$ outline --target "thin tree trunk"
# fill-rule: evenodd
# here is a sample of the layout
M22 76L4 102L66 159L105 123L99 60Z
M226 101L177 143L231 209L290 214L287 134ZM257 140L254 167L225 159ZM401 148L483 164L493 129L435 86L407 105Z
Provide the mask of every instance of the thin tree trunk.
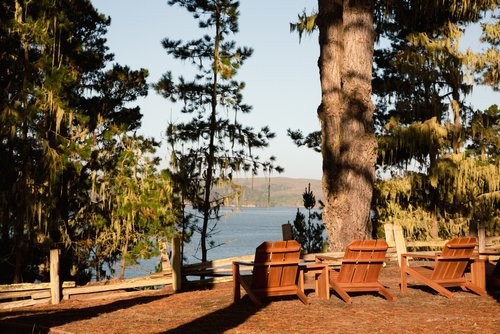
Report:
M323 165L323 189L325 196L325 204L323 219L328 235L330 251L342 251L352 239L365 238L370 236L370 208L375 178L375 165L377 153L377 146L373 128L373 118L374 106L371 100L371 84L374 35L373 24L373 4L371 0L358 1L338 0L318 0L319 13L318 18L320 52L319 65L322 94L322 100L318 110L318 115L321 122Z
M268 178L267 195L267 206L269 209L270 205L270 197L271 183L271 179L270 174Z
M202 257L201 261L206 263L208 249L207 247L208 227L211 209L210 196L212 188L213 173L213 169L215 157L215 139L217 124L216 112L217 104L218 65L219 59L219 45L221 41L220 34L220 28L219 13L216 13L217 19L214 46L214 69L213 76L211 100L210 135L209 150L207 160L207 167L204 199L203 222L200 238Z
M30 168L31 164L28 162L22 165L21 175L20 175L16 192L11 195L15 198L16 196L20 201L16 208L16 215L14 224L15 236L14 240L15 260L13 278L13 283L19 283L23 282L23 270L25 266L25 249L26 245L25 234L25 229L30 228L30 218L28 213L32 204L30 200L31 195L30 180L32 177ZM21 145L21 156L25 158L29 157L30 153L28 145L28 127L27 122L24 118L21 122L21 128L22 134L20 139ZM26 114L28 114L27 110L28 106L27 85L29 81L25 73L23 79L22 92L21 90L19 100L21 103L21 108L25 109ZM24 62L23 67L28 68L29 60L29 42L24 33L21 37L21 42L24 56L22 60ZM19 25L24 25L23 8L18 0L15 3L15 19Z
M125 241L122 250L122 252L121 257L122 255L121 263L120 274L119 278L122 280L124 279L126 264L126 258L128 251L129 233L128 229L126 229L125 236Z

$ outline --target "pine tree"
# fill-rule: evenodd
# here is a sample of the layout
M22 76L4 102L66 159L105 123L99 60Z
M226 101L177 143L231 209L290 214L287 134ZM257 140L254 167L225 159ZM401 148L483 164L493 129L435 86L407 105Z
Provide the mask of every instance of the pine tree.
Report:
M322 222L322 212L315 211L316 199L310 188L310 183L307 188L305 188L303 195L303 201L304 207L307 211L307 221L305 216L298 208L292 227L292 233L295 240L301 244L303 252L312 253L320 252L323 250L324 238L323 233L325 228ZM323 205L320 201L320 210Z
M54 0L26 1L15 0L2 2L0 14L1 45L0 66L0 171L0 256L0 280L7 282L32 281L36 277L44 279L48 250L54 247L61 248L61 279L88 279L89 260L99 228L111 220L109 211L98 209L99 197L93 197L92 184L118 160L113 154L117 143L116 138L139 127L141 116L139 108L125 105L147 94L147 70L134 71L125 66L110 63L114 56L106 51L104 35L110 20L97 12L89 1Z
M416 13L412 9L402 6L394 11L396 21L402 23L387 25L382 33L391 43L390 47L379 50L376 59L377 77L374 81L374 90L378 97L379 162L386 175L391 172L393 177L379 182L376 200L379 221L401 224L406 230L408 237L421 238L446 238L475 231L478 220L489 225L498 210L498 204L491 195L500 190L498 163L489 163L474 152L466 149L468 143L476 141L470 134L478 129L477 120L483 112L474 110L466 102L466 97L473 89L472 82L468 84L466 65L479 57L463 54L458 47L463 30L463 20L478 20L481 16L481 11L490 8L490 3L485 1L475 8L438 8L438 12L451 18L440 26L434 22L407 20ZM425 7L420 9L427 13L428 20L436 15ZM493 121L487 127L491 130L496 126ZM459 10L453 17L453 10Z
M461 61L453 52L453 36L457 35L456 23L477 22L482 12L498 7L495 0L475 1L473 7L466 1L407 1L401 2L373 1L326 1L318 0L318 15L300 15L298 24L291 24L291 30L308 31L319 28L320 57L319 62L323 96L318 112L322 127L321 131L304 136L300 131L289 131L290 136L298 144L321 149L323 160L325 203L324 220L329 237L331 249L340 251L350 239L368 236L371 227L370 214L371 196L374 183L374 171L376 147L372 140L373 131L385 127L391 132L401 119L420 118L424 124L416 124L412 129L400 128L405 137L395 138L391 145L386 137L379 139L379 163L391 158L396 154L387 147L397 149L402 165L414 158L423 161L427 159L436 167L432 182L437 184L437 175L446 171L449 160L436 161L444 147L439 145L448 133L453 134L448 147L456 153L463 146L463 126L460 116L462 94L467 94L470 88L461 81ZM384 96L384 89L389 98L378 104L377 114L373 114L374 109L369 100L371 86L366 82L372 77L371 70L374 34L371 30L373 19L379 39L382 34L394 42L397 57L393 57L390 50L374 57L379 61L374 76L374 84L378 94ZM450 96L453 124L443 128L440 122L447 111L441 100L442 82L451 90L445 96ZM399 114L400 118L391 118L384 105L393 106L404 112ZM441 196L433 191L430 197L434 198L429 206L436 206ZM381 80L380 66L391 68ZM494 62L477 62L494 69ZM416 198L400 194L407 202ZM417 131L422 133L417 139L413 136ZM416 195L427 198L424 191ZM420 184L425 184L423 180L414 180ZM432 66L440 66L441 72Z
M172 151L171 160L174 169L188 177L180 181L190 186L183 186L186 192L184 197L201 215L202 223L199 229L201 244L201 260L206 262L208 249L216 244L209 240L219 218L218 212L219 208L229 196L239 196L237 192L233 194L217 194L214 190L216 185L229 184L235 172L242 171L256 173L263 163L255 154L256 150L266 147L275 134L266 126L257 131L240 123L239 116L251 112L251 107L243 103L242 91L245 85L234 79L238 69L252 53L252 49L245 47L236 47L236 43L228 39L238 32L238 2L230 0L199 1L195 0L169 0L169 5L179 5L192 13L200 28L206 30L207 34L202 38L186 42L163 39L162 44L168 54L177 59L189 61L199 71L191 81L180 77L176 83L169 72L154 86L158 92L173 102L183 101L182 112L192 115L192 119L184 123L172 124L167 129L168 141Z

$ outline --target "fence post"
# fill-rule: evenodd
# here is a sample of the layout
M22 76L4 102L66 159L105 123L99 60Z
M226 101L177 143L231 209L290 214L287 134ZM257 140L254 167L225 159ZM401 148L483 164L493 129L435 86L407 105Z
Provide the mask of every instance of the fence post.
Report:
M395 247L394 233L393 228L393 224L391 223L385 223L384 226L385 238L387 243L389 247Z
M167 242L165 239L161 239L160 242L160 250L161 256L160 255L161 262L162 273L168 272L171 270L171 266L168 255L167 248Z
M282 227L282 231L283 241L292 240L293 240L293 237L292 228L291 224L283 224Z
M60 253L59 249L51 249L50 252L50 282L51 300L52 304L59 304L61 297L61 289L59 273L59 253Z
M394 224L393 227L394 240L397 254L398 265L401 267L401 258L400 254L407 253L406 242L404 238L403 230L401 226L401 225Z
M181 242L180 238L173 238L172 243L172 279L173 283L172 286L174 291L176 292L181 290L181 284L182 274L181 272L180 243Z
M485 251L486 243L486 237L485 228L484 224L480 223L478 223L478 249L480 253Z

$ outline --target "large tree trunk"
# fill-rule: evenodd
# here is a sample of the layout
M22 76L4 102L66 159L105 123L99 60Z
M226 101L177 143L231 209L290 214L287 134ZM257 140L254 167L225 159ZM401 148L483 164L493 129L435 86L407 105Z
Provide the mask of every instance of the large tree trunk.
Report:
M375 165L377 154L377 145L373 128L373 117L374 107L371 97L372 64L374 39L373 18L373 0L318 0L319 13L317 21L319 29L320 57L318 62L322 93L322 100L317 112L321 123L323 164L323 188L325 199L325 207L323 213L323 219L328 235L330 251L341 251L353 239L369 237L371 232L370 209L375 177Z

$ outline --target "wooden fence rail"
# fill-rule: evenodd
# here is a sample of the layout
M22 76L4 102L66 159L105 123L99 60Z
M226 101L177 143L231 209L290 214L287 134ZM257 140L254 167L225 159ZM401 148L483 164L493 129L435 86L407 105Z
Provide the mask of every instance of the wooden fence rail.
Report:
M410 241L405 240L402 228L400 225L386 224L384 226L386 240L390 248L388 252L388 258L396 260L400 266L400 254L407 253L409 248L414 252L417 251L421 254L429 253L434 254L437 249L442 249L447 240ZM500 249L500 236L488 237L485 236L484 227L480 227L478 235L478 251L481 252L494 250L499 251ZM423 247L425 249L433 249L435 250L422 251Z
M64 282L60 285L59 270L59 250L55 249L50 251L50 282L44 283L28 283L4 285L0 285L0 309L7 309L47 303L58 304L61 300L61 295L65 300L80 295L107 292L114 292L120 290L128 290L159 286L172 285L176 291L180 288L180 259L179 255L180 245L179 241L173 241L173 247L176 248L173 252L175 262L171 268L164 268L161 273L145 277L112 281L106 281L77 287L75 282ZM169 262L162 259L162 265ZM175 284L176 279L179 283ZM171 270L175 269L176 273Z
M147 287L153 287L171 285L174 291L182 291L182 283L188 282L185 278L199 277L199 279L190 280L189 283L214 283L232 281L232 270L231 266L233 261L253 261L254 254L193 264L187 264L181 268L180 253L180 240L175 238L172 242L172 259L171 268L169 261L162 258L162 265L168 264L169 268L164 268L161 273L145 277L95 284L76 287L75 282L59 282L59 250L52 250L50 255L51 265L51 283L26 283L20 284L0 285L0 309L12 308L47 303L58 304L62 298L67 299L80 295L124 290L141 289ZM390 248L387 254L387 261L399 262L399 254L407 252L407 248L437 247L441 248L447 240L417 241L405 241L403 235L401 227L396 225L386 224L385 229L386 239ZM484 233L479 232L479 245L482 250L500 249L500 237L484 237ZM305 261L314 261L316 255L320 254L340 259L344 256L344 252L326 252L328 253L306 254L301 258ZM341 261L333 262L329 265L339 265ZM250 271L251 267L246 267L242 269Z

